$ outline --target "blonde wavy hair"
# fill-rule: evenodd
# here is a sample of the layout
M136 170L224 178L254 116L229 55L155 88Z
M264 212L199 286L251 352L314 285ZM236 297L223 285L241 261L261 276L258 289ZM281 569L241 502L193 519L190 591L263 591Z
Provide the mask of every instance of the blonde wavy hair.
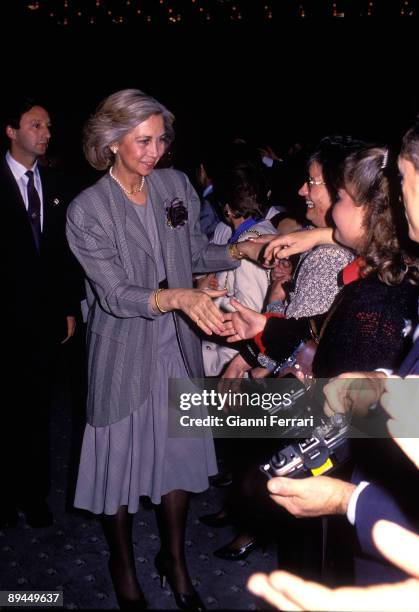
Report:
M154 115L162 115L167 139L167 147L173 141L174 135L173 125L174 116L167 108L152 97L138 89L126 89L115 92L101 102L94 113L87 121L83 130L83 148L86 159L96 170L104 170L113 164L114 156L110 148L111 143L120 141L124 136L138 125Z

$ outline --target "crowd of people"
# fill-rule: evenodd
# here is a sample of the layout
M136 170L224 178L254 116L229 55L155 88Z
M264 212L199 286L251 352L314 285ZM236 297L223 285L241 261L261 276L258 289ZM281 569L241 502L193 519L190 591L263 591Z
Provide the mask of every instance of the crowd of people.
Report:
M0 447L0 481L8 495L0 508L0 527L15 528L20 510L31 527L46 528L54 522L47 500L50 484L49 409L52 373L60 344L71 343L76 332L86 337L86 424L81 445L74 506L100 516L110 554L108 567L120 609L146 610L147 602L137 578L131 529L141 496L149 497L155 509L162 544L154 562L163 585L167 579L179 609L199 611L206 608L189 575L185 551L189 495L202 493L212 481L230 485L223 509L200 520L214 527L236 524L236 538L213 554L230 561L244 559L264 536L300 550L291 567L282 559L278 573L252 576L249 590L284 610L419 610L419 564L411 550L418 552L419 518L415 494L419 479L419 392L412 382L419 373L418 300L419 184L419 123L410 128L401 140L400 150L338 134L326 136L307 153L300 185L291 159L282 159L266 144L258 149L239 139L214 156L205 152L197 164L196 190L187 175L171 166L174 116L161 102L137 89L124 89L105 98L86 122L82 136L85 158L102 176L76 196L66 186L64 176L43 164L51 134L49 113L41 102L28 97L14 103L3 123L9 146L0 167L0 182L8 232L2 240L2 264L9 295L3 301L7 358L2 383L14 399L7 409ZM351 439L351 459L342 472L299 479L276 477L266 482L257 466L281 440L214 440L207 429L202 436L178 437L169 433L169 380L216 378L221 382L284 377L290 362L299 384L311 387L317 379L328 379L322 391L324 418L350 413L362 431L377 416L389 415L384 438ZM325 546L328 530L333 559L342 558L349 573L339 579L329 574ZM305 201L305 214L295 209L292 190ZM205 407L199 405L196 415L206 417Z

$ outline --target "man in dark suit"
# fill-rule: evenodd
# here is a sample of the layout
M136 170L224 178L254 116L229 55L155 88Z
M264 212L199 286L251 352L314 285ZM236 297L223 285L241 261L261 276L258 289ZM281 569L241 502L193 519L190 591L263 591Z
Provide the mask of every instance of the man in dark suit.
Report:
M17 525L18 508L25 513L27 523L35 528L52 524L53 518L46 500L50 488L49 400L51 369L60 344L70 339L74 334L79 295L76 290L78 272L65 238L65 210L68 200L58 177L50 170L41 166L38 160L45 155L50 137L50 118L48 112L33 99L23 99L14 105L5 122L5 129L10 148L0 162L0 207L2 218L2 237L0 241L0 266L5 290L2 302L2 346L3 350L2 383L3 404L2 409L0 480L2 502L0 506L0 527Z

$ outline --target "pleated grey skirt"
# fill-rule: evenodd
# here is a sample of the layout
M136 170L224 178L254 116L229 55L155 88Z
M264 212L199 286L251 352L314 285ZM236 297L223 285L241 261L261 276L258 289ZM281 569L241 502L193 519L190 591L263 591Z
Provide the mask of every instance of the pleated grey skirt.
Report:
M126 505L130 514L138 511L140 496L148 496L154 504L160 503L162 495L176 489L180 489L196 493L204 491L208 486L208 476L218 473L213 441L210 436L199 438L168 437L168 378L188 379L177 339L173 316L168 314L161 317L153 323L159 326L159 347L157 365L148 399L129 416L120 421L105 427L93 427L87 423L84 434L74 505L78 508L88 510L96 514L115 514L121 505Z

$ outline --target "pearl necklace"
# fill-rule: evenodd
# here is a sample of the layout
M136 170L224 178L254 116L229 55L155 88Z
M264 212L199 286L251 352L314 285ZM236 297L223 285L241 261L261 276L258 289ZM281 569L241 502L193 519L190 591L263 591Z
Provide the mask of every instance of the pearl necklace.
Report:
M109 172L109 173L111 177L127 195L132 195L138 192L141 192L144 186L145 182L145 176L143 175L140 182L138 186L131 190L126 189L122 184L114 175L112 171L112 167L110 167Z

